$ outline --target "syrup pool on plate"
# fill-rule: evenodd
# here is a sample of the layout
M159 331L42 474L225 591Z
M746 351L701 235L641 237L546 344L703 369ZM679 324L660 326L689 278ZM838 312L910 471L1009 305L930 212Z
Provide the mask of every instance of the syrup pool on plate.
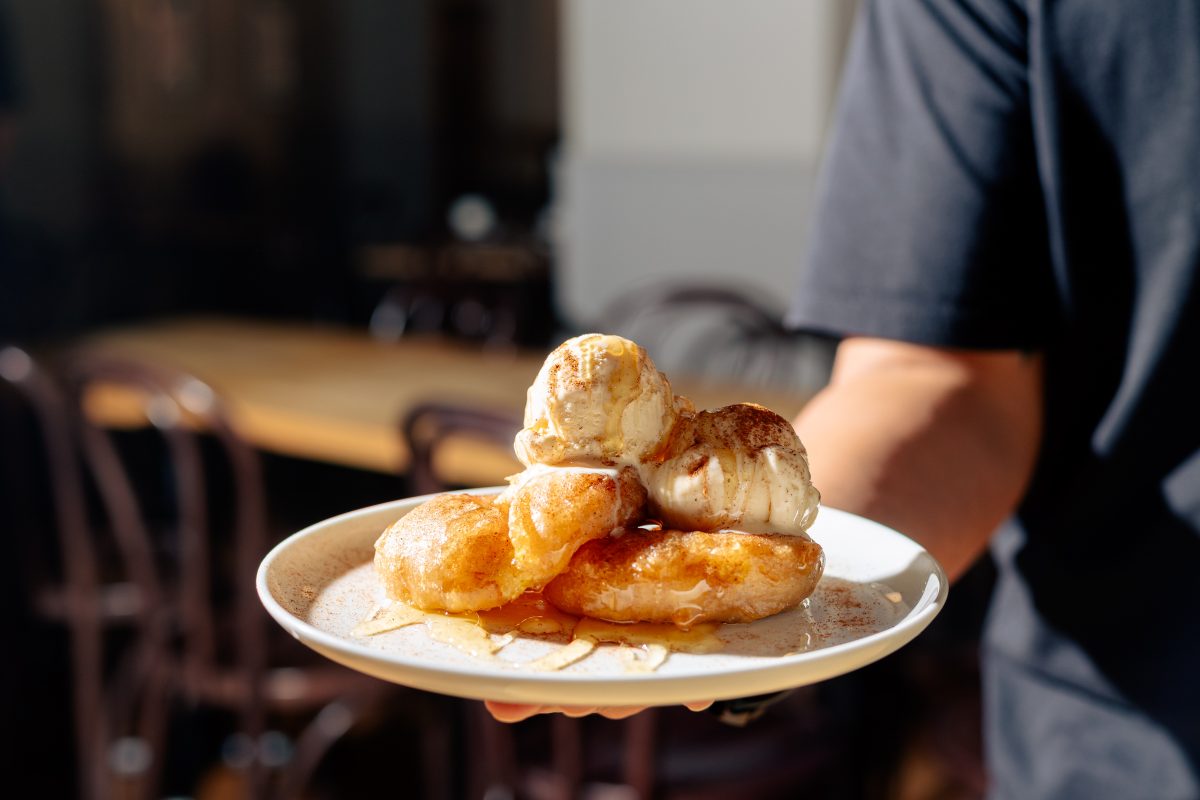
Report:
M684 629L669 625L617 624L569 615L555 609L538 594L530 593L505 606L485 612L456 615L422 611L382 598L370 562L349 570L316 591L306 617L311 624L374 649L405 653L414 657L443 658L438 647L449 647L466 658L509 668L537 671L578 670L603 653L627 673L657 670L675 653L763 657L780 657L830 647L888 629L910 609L886 584L861 583L825 575L813 595L798 608L749 624L703 624Z
M629 671L652 671L662 664L671 651L706 653L719 651L724 643L715 635L717 624L699 624L686 629L675 626L644 623L620 624L566 614L545 601L541 594L530 592L499 608L478 612L455 614L422 611L395 601L384 602L351 631L352 635L364 638L416 624L424 625L430 638L474 657L494 659L497 653L519 636L533 636L563 645L541 657L513 665L542 672L562 669L588 656L600 643L622 645L630 650L622 655Z

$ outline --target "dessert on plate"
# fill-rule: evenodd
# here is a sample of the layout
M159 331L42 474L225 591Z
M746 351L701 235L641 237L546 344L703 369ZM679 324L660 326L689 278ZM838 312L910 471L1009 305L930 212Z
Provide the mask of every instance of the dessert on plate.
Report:
M764 407L746 403L697 412L690 401L673 393L670 383L638 344L617 336L592 333L567 340L549 355L528 391L523 429L516 436L513 449L526 468L497 496L438 494L391 525L376 542L375 569L389 598L428 611L466 612L496 609L534 591L563 612L618 623L670 623L684 628L703 622L750 622L795 607L814 591L824 569L824 551L806 534L817 513L820 493L812 486L805 449L788 421Z

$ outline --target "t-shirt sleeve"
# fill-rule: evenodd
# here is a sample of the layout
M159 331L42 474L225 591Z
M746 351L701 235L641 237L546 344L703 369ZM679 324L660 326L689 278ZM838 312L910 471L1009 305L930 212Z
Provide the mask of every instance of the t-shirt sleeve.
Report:
M1020 7L998 0L865 0L853 35L828 148L822 168L806 263L787 320L792 328L842 335L869 335L943 346L982 348L1035 348L1044 342L1051 324L1054 293L1032 119L1027 22Z

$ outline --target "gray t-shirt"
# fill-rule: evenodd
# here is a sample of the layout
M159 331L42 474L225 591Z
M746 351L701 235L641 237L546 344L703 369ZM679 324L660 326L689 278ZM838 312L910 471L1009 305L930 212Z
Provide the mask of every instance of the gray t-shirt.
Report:
M1045 441L1034 481L1017 514L993 540L999 576L985 635L985 739L994 796L1008 798L1200 798L1200 263L1200 4L1192 0L866 0L853 41L823 176L808 263L788 317L792 327L842 334L863 334L944 346L1040 350L1047 364Z

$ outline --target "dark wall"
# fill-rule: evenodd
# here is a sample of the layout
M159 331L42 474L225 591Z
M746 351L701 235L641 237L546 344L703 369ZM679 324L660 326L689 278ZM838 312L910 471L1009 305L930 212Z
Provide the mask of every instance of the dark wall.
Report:
M363 272L364 254L381 245L439 246L449 240L445 210L461 193L481 192L496 205L505 238L525 242L548 198L545 157L557 137L556 0L493 3L486 0L121 0L0 0L9 68L0 71L16 90L0 123L0 339L49 340L101 325L181 312L219 312L363 323L385 286Z

